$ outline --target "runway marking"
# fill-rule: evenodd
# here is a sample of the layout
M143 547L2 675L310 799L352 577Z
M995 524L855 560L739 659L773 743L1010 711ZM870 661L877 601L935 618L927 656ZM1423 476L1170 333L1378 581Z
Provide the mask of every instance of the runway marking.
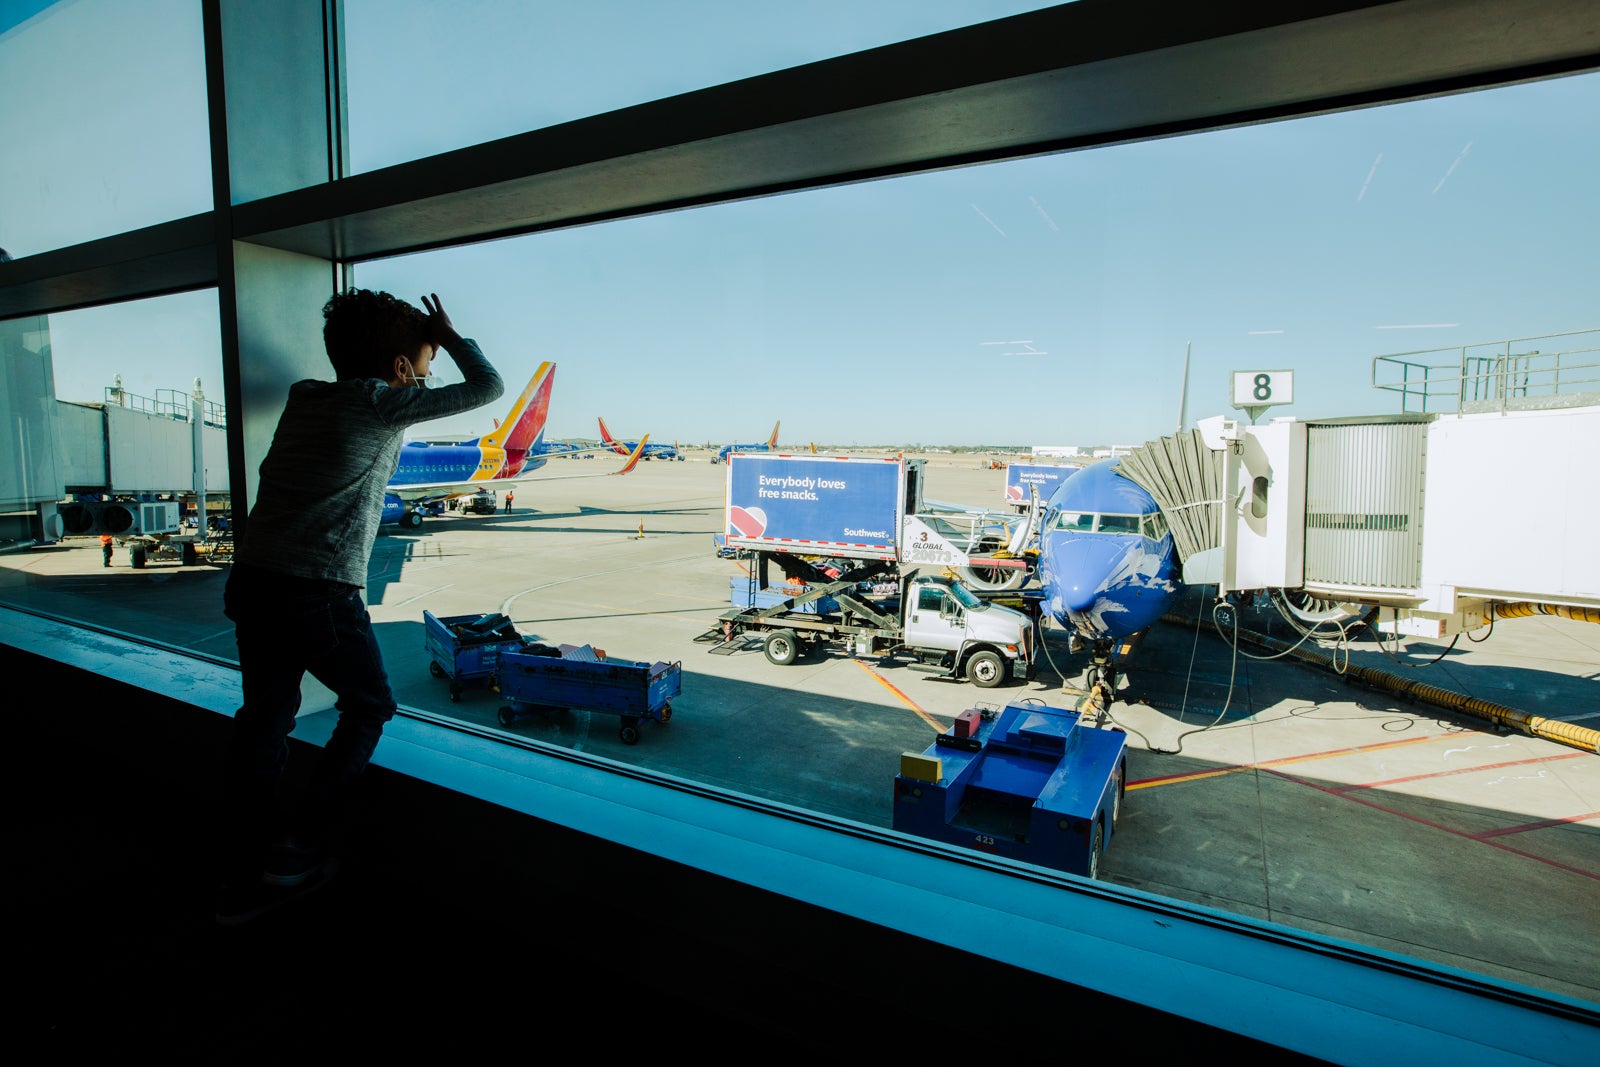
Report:
M1600 817L1599 812L1487 831L1471 832L1458 830L1354 795L1354 791L1386 785L1492 769L1502 766L1576 758L1587 754L1577 752L1474 768L1457 768L1433 774L1419 775L1384 782L1337 786L1329 786L1283 772L1281 767L1350 754L1384 750L1454 738L1452 734L1421 737L1308 754L1235 767L1131 781L1125 785L1128 790L1200 780L1247 771L1262 770L1291 782L1429 827L1458 838L1475 841L1530 860L1600 882L1600 871L1587 870L1500 843L1489 838L1555 825L1581 822Z
M1306 762L1433 742L1444 739L1446 735L1432 735L1305 754L1273 760L1196 772L1191 772L1127 782L1126 788L1130 790L1197 780L1256 770L1260 770Z
M1379 788L1413 782L1535 764L1588 757L1587 753L1574 751L1560 754L1460 768L1414 775L1365 783L1355 783L1334 787L1336 791L1347 792L1363 789Z
M1585 822L1600 819L1600 810L1570 817L1541 820L1531 823L1480 832L1467 835L1479 840L1487 838Z
M881 685L888 690L936 731L941 733L947 728L907 695L882 676L873 668L861 660L852 658L851 661L867 673Z
M1584 869L1487 839L1489 835L1482 832L1466 832L1352 795L1338 788L1330 787L1275 770L1268 771L1284 779L1388 814L1399 817L1461 839L1477 841L1488 846L1600 882L1600 871ZM1578 819L1585 819L1591 816L1582 816Z
M393 608L399 608L407 606L416 601L432 595L445 589L453 587L454 582L446 585L437 587L415 595L394 605Z

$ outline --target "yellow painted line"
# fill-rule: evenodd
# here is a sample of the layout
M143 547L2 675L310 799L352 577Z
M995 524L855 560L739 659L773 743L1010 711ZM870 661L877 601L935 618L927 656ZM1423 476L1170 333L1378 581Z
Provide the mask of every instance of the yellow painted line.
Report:
M947 728L908 696L891 683L885 679L873 668L861 660L856 659L851 660L865 671L881 685L888 690L936 731L942 733Z

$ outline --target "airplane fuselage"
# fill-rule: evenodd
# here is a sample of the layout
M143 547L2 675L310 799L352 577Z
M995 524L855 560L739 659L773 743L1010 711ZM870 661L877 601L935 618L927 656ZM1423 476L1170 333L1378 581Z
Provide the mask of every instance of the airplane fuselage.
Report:
M388 483L391 489L513 478L527 471L535 470L544 465L546 459L539 457L530 460L528 452L483 447L477 444L447 444L412 442L402 447L396 470Z
M1102 645L1143 631L1169 610L1181 590L1180 572L1172 537L1156 502L1146 490L1115 472L1117 460L1111 457L1066 477L1049 500L1039 537L1039 568L1046 609L1061 625L1086 640Z

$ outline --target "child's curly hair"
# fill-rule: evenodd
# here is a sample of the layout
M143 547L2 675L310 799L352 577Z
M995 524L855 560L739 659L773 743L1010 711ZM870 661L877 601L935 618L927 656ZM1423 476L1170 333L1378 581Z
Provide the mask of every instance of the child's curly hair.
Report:
M419 308L386 292L362 289L349 289L330 298L323 308L325 348L339 380L374 377L387 379L391 372L391 362L396 354L412 354L432 337L427 315Z

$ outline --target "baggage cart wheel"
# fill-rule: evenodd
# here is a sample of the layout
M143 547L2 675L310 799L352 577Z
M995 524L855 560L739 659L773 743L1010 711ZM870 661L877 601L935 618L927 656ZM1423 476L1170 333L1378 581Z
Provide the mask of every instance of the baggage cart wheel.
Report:
M430 661L429 667L431 675L437 679L442 679L446 677L446 673L437 661Z
M780 666L793 664L798 657L799 648L798 637L794 630L782 629L771 632L764 642L764 651L767 659L772 663Z
M453 702L459 702L460 698L460 687L453 683L450 688L450 700Z
M497 717L501 726L508 727L513 725L517 717L516 712L510 705L503 706L498 709Z
M635 745L639 739L639 731L636 725L630 722L622 724L619 733L620 737L623 742L628 745Z

